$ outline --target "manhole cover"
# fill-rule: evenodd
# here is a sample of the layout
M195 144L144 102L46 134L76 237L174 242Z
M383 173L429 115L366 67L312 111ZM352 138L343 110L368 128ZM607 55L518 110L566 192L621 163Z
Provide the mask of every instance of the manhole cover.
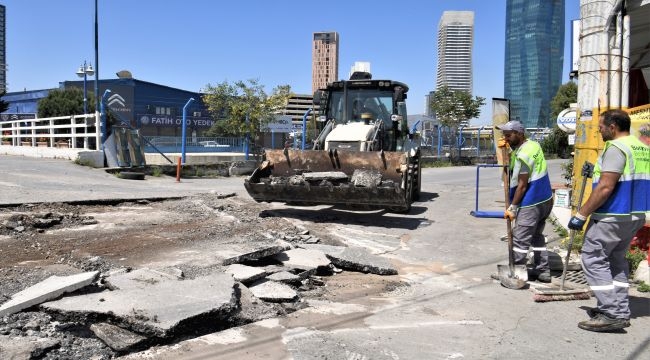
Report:
M582 270L577 271L567 271L566 277L564 286L567 288L576 289L589 288L589 286ZM556 276L552 276L552 283L559 286L561 285L561 273Z

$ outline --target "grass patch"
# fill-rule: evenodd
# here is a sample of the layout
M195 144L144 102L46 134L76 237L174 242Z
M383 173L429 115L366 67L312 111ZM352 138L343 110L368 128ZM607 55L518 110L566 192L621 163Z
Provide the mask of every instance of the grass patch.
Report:
M161 177L163 174L163 169L160 167L156 166L151 168L151 175L155 177Z

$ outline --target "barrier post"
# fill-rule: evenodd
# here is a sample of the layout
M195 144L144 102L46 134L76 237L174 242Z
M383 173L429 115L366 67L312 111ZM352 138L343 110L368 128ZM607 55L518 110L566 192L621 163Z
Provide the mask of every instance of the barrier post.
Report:
M177 163L176 182L180 182L181 170L181 164L182 158L180 157L178 157L177 162Z

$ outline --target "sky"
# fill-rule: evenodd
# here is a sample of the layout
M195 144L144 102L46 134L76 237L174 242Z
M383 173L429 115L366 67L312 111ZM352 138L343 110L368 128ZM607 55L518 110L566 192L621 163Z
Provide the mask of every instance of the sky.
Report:
M372 77L402 81L410 87L407 104L409 114L424 114L425 95L435 89L438 23L444 11L475 11L473 57L473 95L487 98L480 117L471 121L472 126L491 123L491 98L503 96L505 17L505 0L329 0L325 1L281 0L272 1L252 0L224 1L204 0L98 0L99 77L112 80L120 70L129 70L136 79L199 93L208 84L258 79L268 94L278 85L290 85L294 93L311 94L311 48L313 32L334 31L340 33L339 78L346 78L355 61L370 62ZM56 88L62 80L79 80L75 72L85 60L96 67L94 33L95 0L0 0L6 7L6 51L8 92ZM569 81L568 72L570 57L570 21L579 18L579 0L565 0L565 50L563 83Z

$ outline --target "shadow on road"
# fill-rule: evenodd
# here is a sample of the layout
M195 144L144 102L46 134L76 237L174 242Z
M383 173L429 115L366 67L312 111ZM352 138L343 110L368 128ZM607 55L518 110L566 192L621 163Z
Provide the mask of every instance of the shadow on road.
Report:
M376 210L366 213L355 211L353 217L349 216L353 212L348 208L340 208L334 207L323 209L293 208L265 210L260 213L260 217L284 217L310 221L317 223L334 223L350 225L375 226L387 228L396 228L413 230L419 227L428 225L432 222L424 217L412 218L408 215L419 215L426 211L426 207L421 207L413 206L408 214L398 214L390 213L384 210Z

